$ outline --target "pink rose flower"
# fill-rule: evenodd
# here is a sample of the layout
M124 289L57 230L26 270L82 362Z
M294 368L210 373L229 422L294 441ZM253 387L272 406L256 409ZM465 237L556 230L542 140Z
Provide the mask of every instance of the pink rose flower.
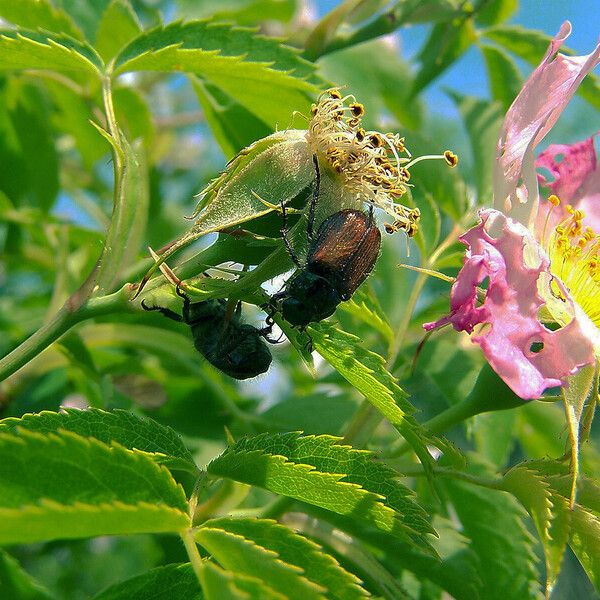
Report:
M535 160L534 150L556 122L583 79L600 61L600 43L588 56L566 56L556 52L572 30L567 21L552 42L541 63L533 72L506 114L497 147L497 158L494 176L494 209L480 210L480 223L459 238L467 247L465 263L451 289L451 313L436 322L423 325L428 330L450 323L456 330L474 333L472 341L480 345L490 365L514 392L523 399L538 399L547 388L565 385L568 377L585 365L593 363L600 354L600 237L596 232L600 231L600 172L592 138L573 145L552 145ZM548 189L548 199L540 201L539 184ZM480 289L487 280L487 290Z

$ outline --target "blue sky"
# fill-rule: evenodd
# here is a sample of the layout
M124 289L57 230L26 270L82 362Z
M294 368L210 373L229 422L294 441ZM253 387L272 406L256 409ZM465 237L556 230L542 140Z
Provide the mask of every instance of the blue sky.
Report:
M564 20L570 20L574 29L567 43L572 48L580 54L587 54L594 48L600 35L600 0L521 0L518 12L512 17L511 22L527 28L540 30L552 36L556 33ZM453 104L441 89L447 87L462 90L465 94L488 97L487 78L484 65L479 51L473 47L445 73L429 87L425 95L431 110L455 117L456 111ZM399 35L404 55L409 58L415 55L425 40L429 28L425 26L417 26L402 29ZM339 4L339 0L317 0L319 15L324 14Z

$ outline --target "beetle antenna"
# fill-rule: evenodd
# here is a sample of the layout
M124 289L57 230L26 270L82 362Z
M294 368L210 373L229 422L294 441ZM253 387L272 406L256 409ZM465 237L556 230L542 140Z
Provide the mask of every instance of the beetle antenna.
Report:
M287 227L287 216L285 204L282 200L281 204L282 226L280 230L284 244L289 255L292 260L297 268L301 269L302 265L299 259L292 246L288 236L289 231Z
M309 242L312 242L314 233L314 226L316 205L320 191L320 172L317 155L315 154L312 156L316 174L314 187L309 209L307 231L307 235Z

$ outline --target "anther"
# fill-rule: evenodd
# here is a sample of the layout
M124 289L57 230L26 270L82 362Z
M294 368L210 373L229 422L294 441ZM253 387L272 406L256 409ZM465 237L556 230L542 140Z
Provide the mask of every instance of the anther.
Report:
M356 118L360 118L360 117L364 116L365 112L364 106L360 103L354 103L349 105L349 107L353 116Z
M449 150L444 151L444 158L449 166L452 168L456 167L458 163L458 158L456 154Z
M560 200L557 195L552 194L547 199L549 203L556 207L560 205Z

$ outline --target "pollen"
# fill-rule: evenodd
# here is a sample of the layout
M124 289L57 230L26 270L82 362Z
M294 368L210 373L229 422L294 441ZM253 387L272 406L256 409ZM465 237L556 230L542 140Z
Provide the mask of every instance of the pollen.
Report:
M555 228L550 237L548 250L550 259L550 269L553 275L559 278L570 292L573 298L592 321L600 328L600 236L590 227L584 227L582 222L585 217L583 211L574 209L569 205L565 206L567 217ZM548 198L552 205L558 206L559 200L556 204Z
M333 171L339 174L345 188L358 199L371 203L387 212L394 220L385 227L388 232L402 231L411 238L418 230L420 213L399 203L410 186L410 168L421 160L430 159L444 160L450 166L456 166L457 156L448 150L444 154L413 158L406 147L404 138L397 133L364 130L361 123L366 108L351 94L343 96L338 88L332 88L321 94L312 110L307 140L313 152L326 160Z

